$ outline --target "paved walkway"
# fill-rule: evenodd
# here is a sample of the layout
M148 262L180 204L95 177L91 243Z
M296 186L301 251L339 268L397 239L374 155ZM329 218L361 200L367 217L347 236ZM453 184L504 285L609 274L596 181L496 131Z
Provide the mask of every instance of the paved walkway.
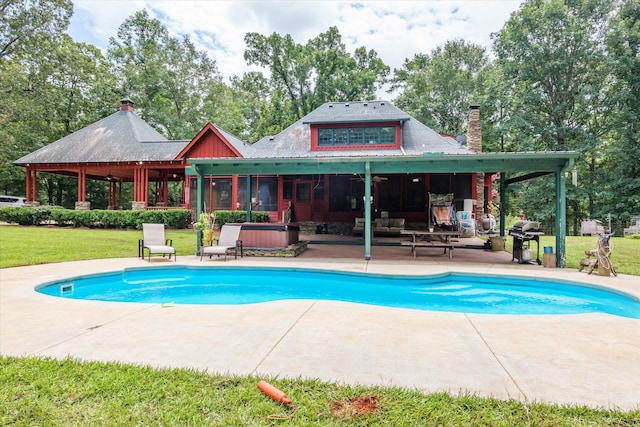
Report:
M134 258L52 264L0 270L0 355L70 357L86 360L115 361L160 367L187 367L222 373L312 377L342 383L393 385L431 392L473 393L484 396L634 410L640 407L640 320L601 314L546 316L487 315L410 310L325 301L285 301L239 306L176 306L169 308L137 303L111 303L58 299L36 293L32 288L40 283L66 277L131 267L168 265L160 257L149 262ZM570 270L511 263L509 253L491 263L456 263L443 256L424 254L415 260L407 253L398 255L399 248L373 247L374 260L363 261L360 247L355 258L345 253L355 249L338 245L313 245L312 250L295 259L253 258L205 261L213 269L220 265L289 266L400 274L430 274L453 270L480 273L500 273L556 277L605 285L640 296L640 280L634 276L601 277ZM179 257L179 264L202 265L196 256Z

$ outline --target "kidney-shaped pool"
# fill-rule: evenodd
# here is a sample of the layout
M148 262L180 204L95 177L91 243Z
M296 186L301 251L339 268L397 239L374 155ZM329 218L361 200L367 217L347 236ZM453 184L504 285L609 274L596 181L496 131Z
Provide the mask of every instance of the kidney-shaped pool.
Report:
M572 314L597 312L640 319L640 300L629 294L598 286L582 283L529 277L458 273L449 273L425 276L409 276L389 275L292 268L222 267L173 266L156 268L132 268L119 271L71 278L39 285L35 290L46 295L66 298L91 300L163 304L249 304L280 300L304 299L309 300L330 300L423 310L494 314Z

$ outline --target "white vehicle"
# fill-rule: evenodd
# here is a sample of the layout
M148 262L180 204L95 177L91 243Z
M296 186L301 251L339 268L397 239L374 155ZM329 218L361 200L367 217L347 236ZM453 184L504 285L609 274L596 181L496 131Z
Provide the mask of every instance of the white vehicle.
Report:
M0 208L7 207L21 207L25 206L26 200L26 198L13 196L0 195Z

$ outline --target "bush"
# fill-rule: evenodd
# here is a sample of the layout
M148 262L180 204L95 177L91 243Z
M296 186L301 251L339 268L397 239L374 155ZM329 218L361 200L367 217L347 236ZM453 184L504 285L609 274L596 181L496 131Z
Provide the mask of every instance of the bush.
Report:
M215 213L215 223L220 227L227 223L241 223L246 222L246 210L216 210ZM252 211L251 214L251 222L270 222L269 214L268 212Z
M8 207L0 209L0 221L11 223L16 223L20 225L38 225L51 220L51 207L38 207L34 208L20 207Z
M51 224L61 226L86 227L93 228L114 228L121 229L130 228L141 229L143 223L164 223L168 228L183 229L190 225L191 211L182 209L178 210L140 210L136 211L126 210L119 211L109 210L75 210L44 207L31 208L27 207L0 209L0 221L25 225L38 225Z

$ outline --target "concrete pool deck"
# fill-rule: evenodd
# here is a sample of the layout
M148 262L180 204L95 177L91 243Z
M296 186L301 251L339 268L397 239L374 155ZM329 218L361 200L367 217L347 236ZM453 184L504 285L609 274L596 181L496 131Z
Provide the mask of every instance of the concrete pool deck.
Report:
M135 257L50 264L0 269L0 354L4 356L40 356L119 362L158 367L192 368L219 373L315 378L345 384L390 385L430 392L473 393L481 396L629 410L640 408L640 320L601 314L563 315L488 315L410 310L317 300L283 301L241 306L200 306L178 305L166 308L156 304L116 303L60 299L38 294L33 288L40 283L73 276L118 270L128 267L167 266L169 261L154 257L150 263ZM606 286L640 297L640 278L634 276L602 277L572 270L502 262L480 263L456 263L457 253L451 262L423 256L415 260L404 254L402 260L385 257L383 251L398 251L392 248L375 248L376 258L367 261L339 254L353 249L319 244L314 253L296 258L251 258L203 261L195 256L179 256L177 264L219 266L284 266L394 274L431 274L449 271L554 277Z

